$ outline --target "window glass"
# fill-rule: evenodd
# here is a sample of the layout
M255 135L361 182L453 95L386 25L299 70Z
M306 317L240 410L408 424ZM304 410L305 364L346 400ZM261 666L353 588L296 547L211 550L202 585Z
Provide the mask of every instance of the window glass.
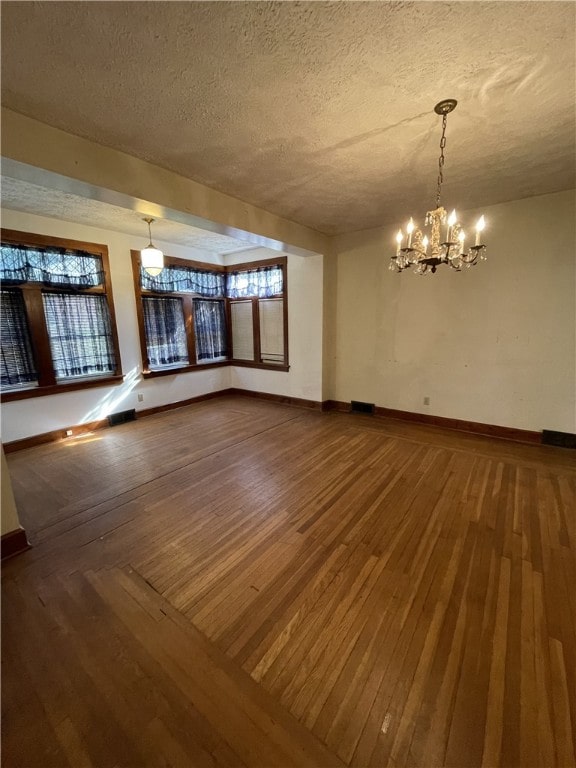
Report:
M140 273L141 289L164 293L192 293L204 297L223 297L225 289L225 275L220 272L211 272L183 266L167 264L159 275L153 277L141 268Z
M227 339L224 301L214 301L194 300L194 319L197 363L210 362L227 359Z
M54 370L56 379L63 379L113 373L116 367L109 311L106 299L104 295L45 293L43 297L44 307Z
M284 312L282 299L260 299L259 304L260 334L260 351L262 363L283 364L285 355L284 350Z
M35 368L29 331L23 298L20 290L2 290L0 298L0 332L2 341L1 348L1 383L2 387L15 386L37 382L38 376Z
M282 294L283 290L283 271L281 267L275 266L271 266L241 271L229 272L226 277L226 294L228 298L239 298L252 296L264 298Z
M232 355L235 360L241 360L254 361L254 347L253 318L252 301L237 301L231 302L232 347Z
M182 303L182 299L177 297L142 297L143 304L147 355L150 367L155 368L188 364L189 361L185 326Z
M1 245L0 278L5 284L20 284L30 282L37 282L52 286L86 288L104 285L104 276L101 258L86 252L52 247L40 248L23 246Z

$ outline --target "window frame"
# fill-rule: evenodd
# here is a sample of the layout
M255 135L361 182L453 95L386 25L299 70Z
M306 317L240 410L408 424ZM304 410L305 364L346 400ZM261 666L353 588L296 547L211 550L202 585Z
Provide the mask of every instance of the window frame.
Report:
M71 289L70 287L46 286L40 282L29 282L5 288L21 290L30 334L33 355L38 375L38 385L30 387L24 386L12 389L2 388L2 401L7 402L120 383L124 380L122 370L107 246L102 244L73 240L2 228L0 232L1 244L9 246L52 247L84 251L101 258L104 277L103 285L86 288ZM96 294L105 296L110 316L112 346L116 363L114 373L100 376L91 376L58 383L56 379L42 297L43 293L72 294Z
M222 273L247 271L270 266L279 266L283 273L283 292L273 298L283 298L285 364L274 364L243 360L235 360L232 356L232 344L231 303L237 301L251 301L253 314L254 352L259 355L260 345L260 327L258 305L259 297L252 296L233 299L226 297L202 297L189 292L151 291L142 288L140 282L140 250L131 250L131 255L139 334L143 377L148 378L171 375L232 365L237 366L285 372L289 372L288 338L287 256L282 256L277 258L224 266L163 255L165 265L182 266L205 271ZM142 299L148 297L165 297L167 296L182 298L182 302L188 349L189 363L184 365L176 365L160 369L151 369L148 361L143 306ZM194 322L194 299L218 301L224 301L227 336L227 359L215 362L202 363L197 361Z

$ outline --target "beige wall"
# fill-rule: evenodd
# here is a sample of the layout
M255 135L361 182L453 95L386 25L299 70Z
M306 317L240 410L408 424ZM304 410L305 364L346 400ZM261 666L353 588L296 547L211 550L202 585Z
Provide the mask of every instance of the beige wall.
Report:
M1 457L1 474L0 481L1 489L1 535L19 529L20 525L7 464L3 448L0 443Z
M398 226L340 236L334 240L334 255L325 270L325 286L329 292L325 312L327 348L325 371L325 391L330 399L367 401L384 407L533 430L576 431L576 327L575 304L576 266L575 191L524 199L483 209L487 220L488 260L459 274L444 267L435 275L396 274L387 270ZM476 222L478 211L461 212L463 222ZM422 404L425 396L430 397L430 406Z

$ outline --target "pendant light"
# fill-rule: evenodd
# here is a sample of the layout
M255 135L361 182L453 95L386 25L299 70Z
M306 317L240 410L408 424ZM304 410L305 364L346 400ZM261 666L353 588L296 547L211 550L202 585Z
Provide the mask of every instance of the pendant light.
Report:
M141 250L141 266L150 276L155 277L160 274L164 266L163 252L154 246L151 239L151 224L155 220L152 218L142 218L148 224L149 234L149 243L147 247Z

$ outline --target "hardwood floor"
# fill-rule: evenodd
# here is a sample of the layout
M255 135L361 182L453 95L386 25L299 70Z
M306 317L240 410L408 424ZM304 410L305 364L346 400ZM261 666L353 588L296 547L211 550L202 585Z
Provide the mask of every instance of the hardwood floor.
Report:
M8 460L16 497L33 549L3 565L3 761L6 766L302 766L535 766L575 766L576 723L576 462L571 450L519 444L360 415L312 412L248 398L228 397L157 415L77 439L10 454Z

